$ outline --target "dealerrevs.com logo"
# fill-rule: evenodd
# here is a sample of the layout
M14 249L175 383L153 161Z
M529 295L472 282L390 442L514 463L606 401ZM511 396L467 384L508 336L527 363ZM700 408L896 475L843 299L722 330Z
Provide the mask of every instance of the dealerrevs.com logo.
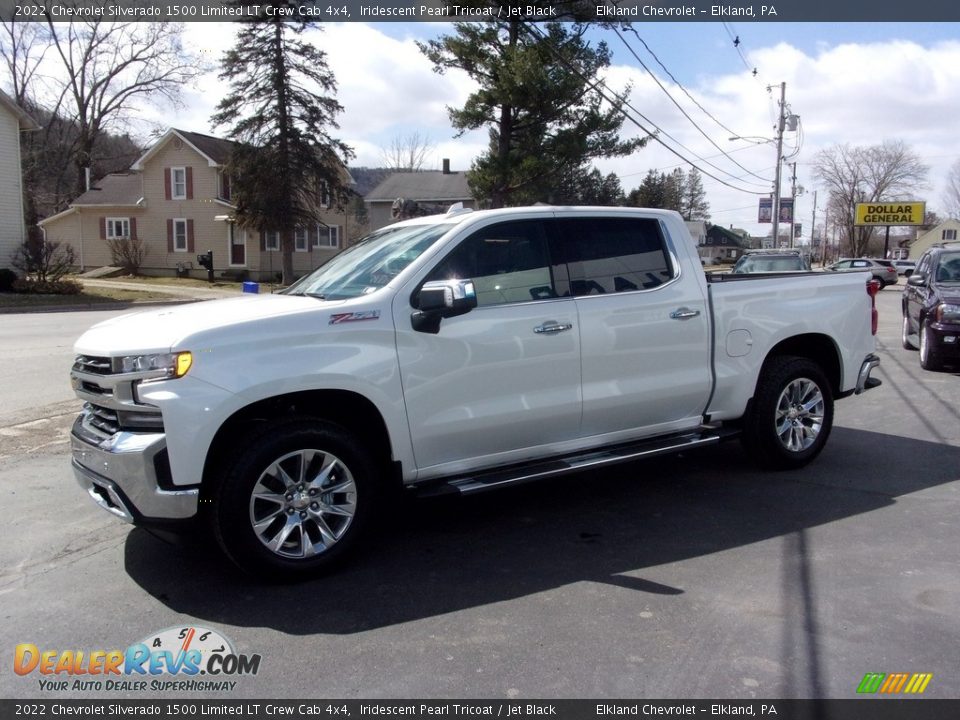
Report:
M200 627L172 627L150 635L122 650L67 650L43 649L30 642L16 645L14 656L14 672L21 676L37 676L40 691L114 691L118 692L159 691L215 691L229 692L234 690L239 682L234 677L256 675L260 669L261 655L237 654L230 640L218 631Z

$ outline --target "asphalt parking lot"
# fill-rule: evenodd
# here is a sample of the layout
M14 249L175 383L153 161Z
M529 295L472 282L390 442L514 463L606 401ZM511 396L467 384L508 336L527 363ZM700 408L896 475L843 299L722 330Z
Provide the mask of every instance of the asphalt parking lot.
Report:
M216 551L200 542L180 549L114 520L90 503L73 481L63 434L70 418L70 402L52 397L46 417L29 417L21 383L7 385L16 413L0 423L0 482L6 523L0 558L2 606L0 696L7 698L104 697L107 692L41 689L39 674L13 672L15 646L32 642L41 650L112 651L159 635L164 628L211 628L231 640L238 653L262 656L258 673L238 677L230 692L111 690L110 697L280 698L853 698L865 672L933 673L924 697L959 698L960 586L960 373L921 371L916 353L900 348L899 290L880 292L880 388L838 403L835 430L823 455L804 471L770 474L756 470L738 443L517 488L461 501L410 501L397 506L373 546L339 574L301 585L262 586L236 573ZM35 366L42 385L65 382L67 367ZM36 345L38 357L69 351L57 345ZM95 313L76 314L78 336ZM68 313L46 319L74 330Z

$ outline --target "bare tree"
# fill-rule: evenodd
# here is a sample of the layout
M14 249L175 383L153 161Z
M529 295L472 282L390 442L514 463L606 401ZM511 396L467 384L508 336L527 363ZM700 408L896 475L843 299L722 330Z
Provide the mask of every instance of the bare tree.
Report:
M926 186L929 167L921 162L918 156L900 140L867 147L852 147L848 145L836 145L819 152L814 159L814 175L825 184L829 194L828 205L832 216L839 224L839 230L852 256L865 255L873 231L873 227L858 227L854 225L855 204L859 202L887 202L915 198L917 192Z
M951 167L947 175L947 185L942 199L948 216L954 219L960 219L960 160L957 160Z
M62 70L52 80L54 89L42 100L53 113L73 122L77 131L69 155L77 173L77 193L84 191L84 168L90 166L96 141L107 128L124 122L138 100L161 98L174 106L180 106L180 90L206 69L204 63L185 50L181 42L182 24L162 22L138 23L104 22L98 19L86 22L56 23L47 15L51 47L62 64Z
M34 22L20 22L11 20L0 22L0 56L9 74L13 99L19 107L25 108L31 98L31 91L39 68L50 46L47 28L42 24Z
M381 156L385 167L398 172L416 172L422 170L430 155L435 149L435 144L425 137L421 136L417 130L405 135L398 135L391 142L389 148L381 148Z

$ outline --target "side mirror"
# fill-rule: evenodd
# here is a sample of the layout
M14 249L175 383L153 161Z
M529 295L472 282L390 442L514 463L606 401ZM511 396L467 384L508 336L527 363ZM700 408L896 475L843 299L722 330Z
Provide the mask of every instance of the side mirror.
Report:
M925 273L915 271L907 277L906 282L907 285L915 287L922 287L926 285L928 280L927 274Z
M426 282L421 288L416 303L417 310L411 317L413 330L434 334L438 333L441 319L465 314L477 306L477 298L474 284L472 280L451 279Z

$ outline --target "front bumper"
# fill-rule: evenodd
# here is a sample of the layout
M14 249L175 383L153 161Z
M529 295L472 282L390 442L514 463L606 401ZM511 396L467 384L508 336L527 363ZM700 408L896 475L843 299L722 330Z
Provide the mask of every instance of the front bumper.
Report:
M931 353L938 358L949 362L960 360L960 325L952 323L931 322L928 326L928 339Z
M879 366L880 362L879 357L871 353L864 359L859 372L855 392L855 394L860 394L866 390L872 389L882 384L880 380L870 376L872 370Z
M100 507L127 522L144 522L152 520L178 520L193 517L197 512L200 488L163 489L160 484L165 465L166 439L164 433L135 433L120 431L105 439L85 427L85 414L75 420L71 434L72 467L77 481Z

